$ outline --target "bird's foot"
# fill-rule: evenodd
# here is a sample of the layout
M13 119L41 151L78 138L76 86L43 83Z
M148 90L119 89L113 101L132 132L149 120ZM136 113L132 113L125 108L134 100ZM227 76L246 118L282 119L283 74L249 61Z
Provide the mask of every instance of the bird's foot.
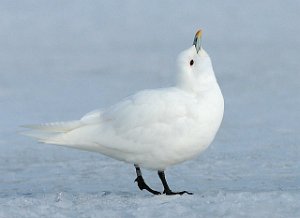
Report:
M138 184L138 186L140 189L141 190L145 189L151 193L155 195L160 195L161 193L150 188L145 182L142 176L137 176L137 179L136 177L135 182L139 183Z
M193 195L193 193L185 191L178 192L174 192L169 189L168 190L164 190L163 194L170 195L183 195L184 194Z

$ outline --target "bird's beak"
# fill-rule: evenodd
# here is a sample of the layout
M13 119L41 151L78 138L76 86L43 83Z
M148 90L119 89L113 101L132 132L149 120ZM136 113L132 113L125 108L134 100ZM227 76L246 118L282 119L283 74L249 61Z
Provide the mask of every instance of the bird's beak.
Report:
M201 42L202 34L202 30L198 30L195 35L195 36L193 44L195 47L198 54L199 50L201 50Z

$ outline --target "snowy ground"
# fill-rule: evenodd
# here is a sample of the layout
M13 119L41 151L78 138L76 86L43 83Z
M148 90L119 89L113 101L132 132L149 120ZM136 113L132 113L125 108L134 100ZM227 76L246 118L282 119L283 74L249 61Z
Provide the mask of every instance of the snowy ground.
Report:
M252 1L246 2L226 1L152 1L147 3L139 1L62 1L58 0L38 1L8 1L2 0L0 6L0 102L1 113L0 132L0 218L27 217L169 217L177 216L196 217L300 217L300 100L299 96L300 82L300 40L299 36L300 4L296 1ZM94 109L107 106L140 89L161 87L173 85L176 55L192 43L194 32L200 27L204 29L203 45L212 57L216 73L226 101L224 122L216 139L209 149L195 160L170 168L166 172L172 190L186 190L196 193L192 196L155 196L139 191L133 181L135 177L134 167L97 154L37 143L18 134L23 124L75 119ZM155 172L144 171L146 181L157 190L162 188Z

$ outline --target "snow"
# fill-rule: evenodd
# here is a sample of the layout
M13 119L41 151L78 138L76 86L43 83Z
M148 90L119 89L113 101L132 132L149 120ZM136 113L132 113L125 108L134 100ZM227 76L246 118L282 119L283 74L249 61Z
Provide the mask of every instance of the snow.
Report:
M266 0L262 1L237 3L233 0L224 2L174 1L129 2L107 1L54 1L2 1L0 8L0 106L1 110L0 139L0 217L165 217L172 216L205 217L300 217L300 140L299 55L300 43L299 32L299 3ZM168 169L165 174L173 191L194 191L194 196L153 196L139 190L134 182L135 174L133 166L119 162L97 154L37 143L18 134L22 130L19 126L24 124L76 119L91 110L107 106L140 89L165 87L174 82L175 61L178 53L192 44L194 33L199 28L203 29L203 46L212 58L216 74L225 98L225 118L216 139L206 152L194 160ZM150 186L158 190L162 189L156 172L143 171Z

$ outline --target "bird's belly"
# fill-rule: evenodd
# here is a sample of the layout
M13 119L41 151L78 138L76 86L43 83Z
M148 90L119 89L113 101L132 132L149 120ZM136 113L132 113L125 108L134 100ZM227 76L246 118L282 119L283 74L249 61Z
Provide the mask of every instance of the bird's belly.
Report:
M155 169L159 169L164 170L166 167L180 163L194 158L207 148L212 142L221 123L221 118L220 121L216 120L209 120L211 121L202 120L202 122L188 122L189 125L182 128L178 127L178 132L172 135L167 135L158 145L157 143L152 145L152 149L147 153L143 154L140 160L140 165L146 168Z

